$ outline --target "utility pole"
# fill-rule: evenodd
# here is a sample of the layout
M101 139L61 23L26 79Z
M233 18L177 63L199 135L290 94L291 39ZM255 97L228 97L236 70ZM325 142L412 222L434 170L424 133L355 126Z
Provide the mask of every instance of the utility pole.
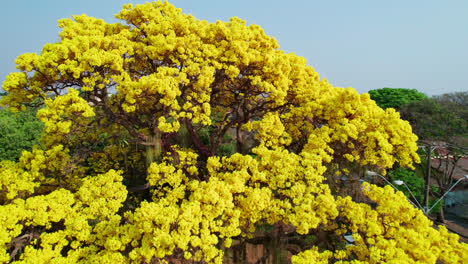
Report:
M424 213L426 213L428 211L429 207L429 195L430 185L431 165L431 158L432 148L431 144L428 144L427 149L427 168L425 180L425 184L424 203Z

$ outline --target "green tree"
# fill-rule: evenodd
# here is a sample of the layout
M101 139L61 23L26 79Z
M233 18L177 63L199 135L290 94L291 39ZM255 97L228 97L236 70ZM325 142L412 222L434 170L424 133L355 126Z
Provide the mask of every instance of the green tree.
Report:
M441 95L432 97L433 99L441 105L451 113L456 115L456 120L460 122L458 127L457 133L453 133L450 141L461 147L468 148L468 133L466 128L468 128L468 92L455 92L453 93L448 93Z
M434 96L433 99L437 101L442 105L444 105L447 109L456 114L466 121L468 122L468 92L466 91L464 92L459 92L447 93L442 95Z
M388 108L399 108L400 106L408 104L408 103L420 101L426 98L426 95L420 92L415 89L399 88L383 88L379 89L370 90L369 93L372 100L376 101L377 105L385 109Z
M466 119L459 115L452 109L456 108L459 104L444 104L438 99L426 98L426 99L401 106L399 110L402 118L410 122L414 133L417 134L420 139L427 140L436 140L450 142L459 137L466 137L467 133L468 124Z
M37 110L31 109L15 114L10 112L6 109L0 109L0 160L10 160L17 161L24 150L30 151L34 145L38 143L43 127L43 123L39 121L35 115Z

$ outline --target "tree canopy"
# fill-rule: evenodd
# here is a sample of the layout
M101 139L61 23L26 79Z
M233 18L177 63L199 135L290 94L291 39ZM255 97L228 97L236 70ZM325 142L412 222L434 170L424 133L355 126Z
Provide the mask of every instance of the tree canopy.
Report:
M379 89L370 90L369 93L372 100L376 101L377 105L384 109L389 108L399 108L400 106L408 104L412 102L417 102L427 98L426 95L420 92L415 89L399 88L383 88Z
M444 97L436 97L434 98L429 98L402 106L400 110L403 119L409 121L412 126L414 133L416 133L420 139L429 140L438 140L448 142L456 142L468 136L467 132L468 126L468 120L464 118L466 110L463 104L452 103L446 101L442 101Z
M467 110L466 109L468 106L468 91L463 91L465 92L460 92L446 93L441 95L435 96L433 98L438 101L442 104L445 105L455 112L460 112L457 114L467 119L466 114Z
M166 2L153 2L140 5L127 5L115 16L122 22L112 24L83 15L59 21L61 41L43 46L41 54L25 53L15 60L19 71L8 75L2 87L8 94L0 100L13 111L20 111L39 98L45 105L36 115L44 124L40 145L22 154L18 162L4 161L0 163L0 262L21 260L34 263L82 262L117 263L158 263L175 259L207 263L221 263L227 248L256 239L262 241L258 231L261 226L269 225L275 228L263 241L286 241L294 245L293 238L322 234L330 240L326 243L297 243L293 263L325 262L348 263L407 261L461 263L467 258L468 247L442 227L436 230L422 212L412 207L400 192L367 184L363 184L363 192L376 206L334 195L324 181L329 175L348 174L350 168L358 166L383 172L395 163L411 167L418 161L416 139L409 125L392 109L383 110L366 94L360 95L354 89L334 87L316 73L302 57L280 51L277 42L256 25L248 25L238 18L210 23L185 14ZM345 247L343 233L353 233L354 243Z
M461 126L468 126L468 92L456 92L452 93L447 93L439 96L435 96L432 98L450 112L454 113L461 122Z

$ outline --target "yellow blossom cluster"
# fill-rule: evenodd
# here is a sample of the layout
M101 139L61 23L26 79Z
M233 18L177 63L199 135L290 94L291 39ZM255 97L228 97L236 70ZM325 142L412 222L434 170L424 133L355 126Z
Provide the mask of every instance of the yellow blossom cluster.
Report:
M293 263L310 263L316 261L333 261L333 263L435 263L439 260L443 263L464 263L468 257L468 244L458 243L458 235L448 233L447 228L443 226L438 226L438 230L432 227L433 223L421 211L410 204L402 192L396 192L389 186L381 188L364 182L364 194L377 204L374 210L367 204L353 202L350 197L338 198L336 202L339 209L339 218L343 217L337 229L336 223L329 228L339 235L351 232L354 242L346 246L345 250L337 250L333 252L326 250L321 252L315 247L292 258Z
M53 99L46 99L45 102L46 108L39 110L37 114L38 118L45 124L43 134L42 143L48 146L53 146L63 142L64 137L71 132L71 130L80 125L84 125L90 122L90 117L94 117L94 111L83 98L79 97L79 92L74 89L69 89L68 93L62 96L58 96Z
M375 102L366 94L359 95L354 89L348 88L347 89L332 87L326 80L322 80L317 86L315 91L301 96L300 100L304 103L284 115L286 131L293 139L307 138L304 148L314 153L318 151L329 157L328 162L338 164L333 160L343 157L351 163L355 162L363 166L373 166L379 169L390 168L395 162L399 162L402 166L412 167L413 162L419 162L419 158L416 153L417 147L416 142L417 138L411 131L411 127L407 121L401 120L399 114L392 109L383 110L376 106Z
M121 182L122 178L117 171L109 171L108 173L85 179L83 185L75 194L63 188L55 190L45 195L35 195L25 198L17 198L7 204L0 206L0 219L2 223L0 230L0 261L5 262L13 260L12 252L23 251L21 259L29 263L76 262L80 259L92 257L85 255L100 250L94 246L86 249L86 245L93 244L99 245L99 240L105 240L104 233L94 234L93 230L98 227L97 223L102 220L106 222L116 214L126 197L127 191ZM67 256L63 256L61 252L67 246L72 247Z
M16 197L23 195L21 194L33 193L35 187L39 186L39 183L34 181L34 177L29 173L23 172L14 162L10 161L0 161L0 175L2 175L0 179L0 191L1 189L0 198L0 203L5 205L6 201L12 200Z

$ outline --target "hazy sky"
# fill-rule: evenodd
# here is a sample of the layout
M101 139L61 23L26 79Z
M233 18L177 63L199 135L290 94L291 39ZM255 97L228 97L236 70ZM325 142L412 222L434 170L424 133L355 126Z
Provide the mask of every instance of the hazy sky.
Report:
M246 20L248 24L258 24L270 35L277 39L281 49L305 57L310 65L324 78L328 79L334 86L351 87L362 93L372 89L385 87L414 88L429 95L468 90L468 0L394 0L390 1L374 0L269 1L241 0L230 1L212 0L171 0L172 4L195 17L213 22L217 20L227 20L234 15ZM57 19L69 17L73 14L85 14L103 19L109 22L115 22L113 15L119 11L124 3L144 3L144 0L1 0L0 19L0 31L2 38L0 42L0 77L1 83L9 72L14 71L14 59L19 55L26 52L39 52L44 44L58 41L58 30Z

